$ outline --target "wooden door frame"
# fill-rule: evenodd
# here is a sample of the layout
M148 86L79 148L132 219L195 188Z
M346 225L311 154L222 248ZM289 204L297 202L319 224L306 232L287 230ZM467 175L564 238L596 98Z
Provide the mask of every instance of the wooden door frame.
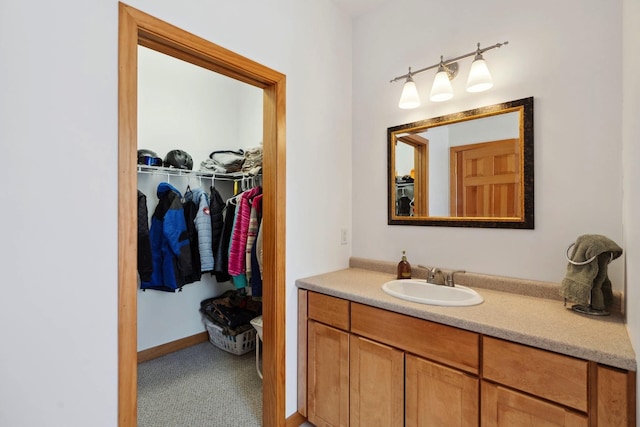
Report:
M119 3L118 126L118 421L119 427L131 427L137 424L137 157L137 60L138 44L263 89L263 195L264 256L263 299L263 426L268 427L283 427L285 423L285 192L285 95L286 79L284 75L122 3Z
M397 138L396 143L401 142L408 144L414 148L414 216L429 216L429 140L417 134L409 134ZM395 164L395 156L392 164Z

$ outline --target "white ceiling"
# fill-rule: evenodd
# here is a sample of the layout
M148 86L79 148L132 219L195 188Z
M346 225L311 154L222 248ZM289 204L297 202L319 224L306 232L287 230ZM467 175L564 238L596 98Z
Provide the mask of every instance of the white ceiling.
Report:
M353 17L356 17L364 14L376 8L382 4L387 2L391 0L333 0L338 6L346 12Z

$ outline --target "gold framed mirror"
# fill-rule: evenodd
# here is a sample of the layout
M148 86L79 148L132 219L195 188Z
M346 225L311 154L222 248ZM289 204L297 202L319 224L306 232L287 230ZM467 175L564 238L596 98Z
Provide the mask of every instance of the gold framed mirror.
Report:
M534 229L533 97L529 97L388 128L388 224L434 226Z

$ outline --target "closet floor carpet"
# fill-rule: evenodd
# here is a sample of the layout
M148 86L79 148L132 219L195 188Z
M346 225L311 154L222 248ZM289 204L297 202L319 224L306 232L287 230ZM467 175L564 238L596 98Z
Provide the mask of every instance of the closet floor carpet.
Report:
M207 341L138 365L138 427L260 427L262 416L262 381L257 374L255 366L255 350L240 356L228 353L214 346Z

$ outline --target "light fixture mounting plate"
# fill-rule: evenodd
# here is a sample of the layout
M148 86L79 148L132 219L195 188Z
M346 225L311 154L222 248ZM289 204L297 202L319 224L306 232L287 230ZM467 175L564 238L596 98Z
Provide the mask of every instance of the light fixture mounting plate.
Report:
M444 67L450 80L452 80L457 76L459 68L458 63L459 62L453 62L449 64L446 64Z

